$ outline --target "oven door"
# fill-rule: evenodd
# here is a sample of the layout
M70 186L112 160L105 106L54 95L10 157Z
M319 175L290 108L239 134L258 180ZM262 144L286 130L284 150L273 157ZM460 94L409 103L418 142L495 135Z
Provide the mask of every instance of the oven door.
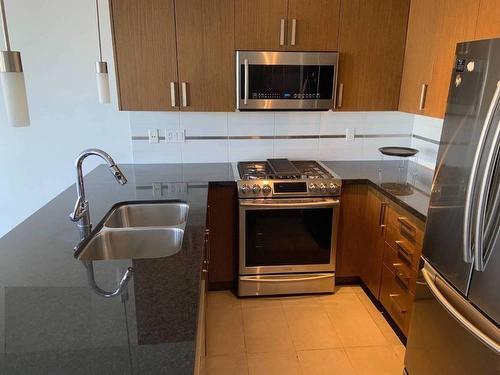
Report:
M333 272L335 268L335 253L337 234L339 206L339 199L325 198L287 199L240 199L239 204L239 275L251 275L285 273L326 272Z
M237 86L236 90L237 96L236 105L238 110L328 110L334 107L336 79L338 62L338 53L332 52L271 52L237 51L236 60L236 80Z

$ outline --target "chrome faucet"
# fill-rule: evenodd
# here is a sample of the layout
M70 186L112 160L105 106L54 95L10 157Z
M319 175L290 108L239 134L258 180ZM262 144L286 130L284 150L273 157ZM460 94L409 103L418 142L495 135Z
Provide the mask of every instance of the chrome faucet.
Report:
M82 166L83 162L87 157L92 155L99 156L107 162L111 172L119 184L123 185L127 183L127 179L111 157L105 152L99 149L86 149L78 156L75 162L77 177L76 187L77 191L77 200L74 208L69 216L71 221L78 222L77 225L80 231L81 239L87 238L91 231L91 225L89 207L88 201L86 199L84 186Z

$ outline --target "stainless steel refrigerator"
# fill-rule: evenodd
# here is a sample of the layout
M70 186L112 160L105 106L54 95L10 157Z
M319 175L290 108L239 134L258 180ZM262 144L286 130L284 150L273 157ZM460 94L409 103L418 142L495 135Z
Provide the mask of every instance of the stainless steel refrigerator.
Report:
M409 375L475 375L500 374L500 364L500 178L500 38L458 44L450 85L447 108L442 131L426 226L421 270L419 274L405 360L405 369Z

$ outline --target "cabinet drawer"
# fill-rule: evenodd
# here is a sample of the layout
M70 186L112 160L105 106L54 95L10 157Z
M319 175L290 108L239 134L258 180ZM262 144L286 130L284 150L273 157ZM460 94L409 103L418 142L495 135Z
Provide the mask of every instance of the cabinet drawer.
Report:
M396 228L400 236L401 236L412 244L421 246L423 242L424 230L424 224L420 221L400 208L393 205L390 205L388 209L387 220L387 224Z
M384 253L384 265L390 269L398 280L401 286L403 286L405 290L415 293L415 289L417 272L412 266L411 264L407 262L406 257L402 253L397 251L393 249L385 242Z
M396 252L398 253L398 257L402 259L410 268L414 270L418 270L419 260L421 253L421 244L416 244L409 240L401 232L398 228L388 224L387 228L385 240L388 245Z
M401 285L398 278L395 275L385 264L382 271L382 279L381 283L380 296L379 300L405 335L407 335L410 322L411 312L413 305L413 294L406 290Z

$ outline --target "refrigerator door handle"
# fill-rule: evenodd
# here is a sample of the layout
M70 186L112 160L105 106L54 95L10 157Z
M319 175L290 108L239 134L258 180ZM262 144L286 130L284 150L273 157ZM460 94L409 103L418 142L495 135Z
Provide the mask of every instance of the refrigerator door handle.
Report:
M471 239L472 225L471 225L473 209L473 198L475 191L477 176L481 157L487 137L497 103L500 96L500 81L499 81L489 107L483 126L476 151L474 157L466 192L464 212L463 231L463 258L466 263L472 263L473 259L471 245Z
M500 145L500 123L496 127L491 147L488 153L486 161L485 172L481 179L477 206L478 208L474 231L474 264L477 271L483 272L487 266L486 258L489 252L485 252L484 235L486 208L488 200L488 193L490 189L493 177L495 166L495 162L497 158ZM496 90L492 104L488 112L489 122L490 122L487 127L489 128L493 119L493 115L498 106L498 100L500 96L500 81L498 81ZM494 204L498 204L498 202L494 202Z
M430 267L426 262L421 271L427 285L431 292L434 296L447 312L451 315L465 328L478 339L497 354L500 354L500 330L492 323L466 301L464 304L463 312L459 310L456 306L460 303L463 298L454 290L446 285L435 272ZM476 322L471 322L471 316ZM453 299L455 303L449 301Z

